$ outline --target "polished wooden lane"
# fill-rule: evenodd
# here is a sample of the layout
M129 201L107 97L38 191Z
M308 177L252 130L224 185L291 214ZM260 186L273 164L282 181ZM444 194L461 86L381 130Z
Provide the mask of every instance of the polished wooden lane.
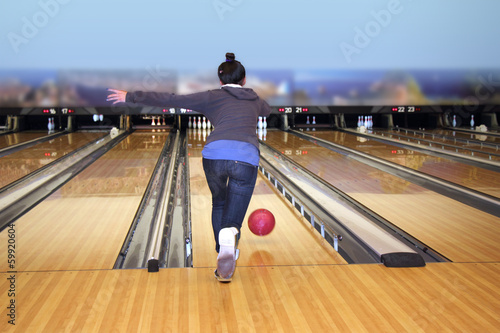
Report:
M354 265L307 265L238 267L239 272L230 284L219 283L212 277L212 268L183 268L161 269L159 273L148 273L145 269L38 272L17 273L16 326L9 325L6 305L10 301L6 292L1 293L0 328L2 332L233 332L486 332L498 332L500 325L500 289L498 283L500 272L500 263L435 263L419 268L388 268L378 264ZM0 274L0 291L10 288L7 274Z
M500 138L495 137L482 132L469 133L449 130L438 129L434 130L418 131L419 132L401 130L383 131L387 134L388 131L394 140L400 135L414 139L413 142L419 142L417 140L424 140L421 145L428 145L429 140L433 146L448 152L459 153L469 157L487 159L493 161L500 161L500 157L498 156L500 152L498 148L490 147L489 145L494 144L499 145ZM381 135L381 132L375 129L374 134ZM440 137L445 134L446 138Z
M319 146L286 132L271 130L267 132L266 143L284 153L289 157L361 203L422 242L453 261L462 262L500 261L500 220L496 217L406 181L354 160L348 157ZM347 141L347 133L335 132L338 137L336 141ZM367 142L357 141L362 146ZM405 157L401 156L402 164Z
M445 129L440 128L429 131L433 133L449 136L454 136L458 138L466 139L469 138L490 143L500 144L500 137L497 136L498 132L492 132L497 135L490 135L490 132L484 132L476 131L473 133L464 132L451 130L452 129Z
M112 268L143 195L168 133L147 133L135 132L129 136L37 206L15 222L18 239L17 246L17 271L63 270L80 269L99 269ZM3 231L0 235L0 244L7 244L7 234ZM6 258L7 247L1 246L0 251L0 258ZM7 260L1 260L0 271L6 271Z
M48 131L28 131L30 132L25 132L13 133L0 136L0 149L1 149L18 144L43 137L48 135Z
M364 138L348 133L342 133L343 135L339 135L334 131L317 131L312 134L319 138L345 146L368 154L412 169L468 188L500 198L500 173L449 159L445 156L441 157L427 154L409 149L403 149L389 143L368 139L360 140Z
M274 187L260 174L244 221L239 244L240 256L237 263L238 267L269 265L299 265L345 263L345 260L326 243L304 218L275 192ZM204 145L203 140L198 138L196 131L191 131L189 137L189 156L191 203L191 212L193 243L193 257L194 267L216 267L216 255L211 224L211 195L204 174L201 159L201 151ZM276 220L276 226L272 233L263 237L252 234L248 228L247 219L251 212L259 208L266 208L272 212Z
M61 136L20 151L18 151L0 158L0 170L3 170L0 174L0 188L29 174L81 147L88 143L109 134L106 132L77 132Z

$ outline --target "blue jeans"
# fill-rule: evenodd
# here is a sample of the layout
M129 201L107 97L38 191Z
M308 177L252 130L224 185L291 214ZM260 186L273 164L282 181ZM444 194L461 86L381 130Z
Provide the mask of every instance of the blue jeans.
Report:
M218 235L220 230L227 227L234 227L240 230L249 204L254 190L258 171L258 167L244 162L229 160L216 160L203 158L203 166L209 188L212 194L212 224L216 245L216 251L219 251ZM239 240L240 232L237 236Z

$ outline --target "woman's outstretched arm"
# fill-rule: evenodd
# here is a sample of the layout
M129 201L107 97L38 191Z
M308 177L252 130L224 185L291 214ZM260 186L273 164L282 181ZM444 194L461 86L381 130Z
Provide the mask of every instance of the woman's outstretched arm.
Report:
M194 110L201 112L206 109L206 104L208 100L210 92L206 91L185 95L178 95L171 93L149 92L137 91L133 92L129 92L122 90L108 88L109 93L106 100L114 104L123 102L149 106L166 107L181 107Z
M112 101L114 105L115 104L121 102L125 102L126 100L127 91L120 90L114 89L109 89L107 90L111 92L108 96L107 99L107 101Z

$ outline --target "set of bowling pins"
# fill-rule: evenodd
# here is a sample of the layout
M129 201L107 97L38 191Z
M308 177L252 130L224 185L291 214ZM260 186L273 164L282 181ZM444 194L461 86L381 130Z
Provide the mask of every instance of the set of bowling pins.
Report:
M316 124L316 120L315 116L312 117L312 121L311 123L310 118L308 115L306 119L306 123L307 125L311 124L315 125Z
M213 127L210 121L205 118L207 117L200 117L202 116L195 117L191 117L191 115L188 119L188 128L208 129L214 128Z
M267 117L258 116L260 117L258 117L257 130L260 129L266 129L267 127Z
M357 128L358 127L359 129L362 125L363 126L367 129L371 129L373 126L373 121L372 116L358 116Z
M154 126L163 126L161 125L165 126L166 125L165 118L166 117L161 118L163 119L163 121L161 124L160 119L161 117L159 116L155 117L157 116L152 116L152 121L151 125ZM155 119L157 119L157 121L155 124Z
M48 126L47 124L48 132L50 133L54 132L55 129L54 118L49 118L48 121Z
M101 114L94 114L93 117L93 121L95 122L99 121L103 121L103 115Z
M470 126L473 130L474 128L475 123L474 116L474 115L471 115ZM453 127L456 127L457 126L457 122L456 115L453 115L452 124Z
M316 120L315 116L312 116L312 121L310 120L310 116L307 116L306 121L306 125L316 125ZM311 129L309 126L308 128L307 126L306 131L310 131ZM313 127L312 126L312 131L315 131L316 129L317 128Z

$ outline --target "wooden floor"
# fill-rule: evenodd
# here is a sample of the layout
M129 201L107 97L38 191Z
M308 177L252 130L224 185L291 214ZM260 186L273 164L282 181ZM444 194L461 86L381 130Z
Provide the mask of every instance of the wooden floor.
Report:
M0 296L2 317L0 328L2 332L408 332L498 332L500 328L500 294L499 289L500 265L496 263L439 263L420 268L387 268L381 265L310 265L238 267L234 280L229 284L221 284L212 277L212 268L161 269L159 273L149 273L145 270L108 270L25 272L16 274L16 290L17 319L15 327L7 323L6 306L9 300L5 291ZM0 274L0 287L3 292L9 288L8 274Z
M213 278L216 256L210 222L210 198L201 166L202 136L192 135L189 162L191 173L193 244L194 268L161 269L158 273L149 273L144 269L113 270L111 265L118 238L123 237L125 223L119 222L133 214L151 171L160 146L151 136L145 141L137 135L130 137L117 148L111 151L79 175L75 182L70 182L15 223L16 249L15 273L7 265L8 232L0 232L0 332L500 332L500 251L494 246L489 257L482 242L495 243L498 221L490 223L491 236L457 244L452 231L463 220L462 232L470 232L470 220L478 224L484 216L466 210L456 215L453 209L433 208L412 210L425 213L413 228L429 241L463 260L453 263L436 263L417 268L387 268L381 264L347 265L272 188L260 175L249 209L271 208L277 219L276 229L267 237L255 236L244 226L240 243L241 254L233 281L228 284L219 283ZM415 199L431 203L440 197L428 197L429 192L370 171L358 181L354 172L359 166L351 162L342 166L336 157L315 155L316 148L280 133L278 140L268 133L267 141L282 146L290 156L308 156L308 167L328 179L330 169L342 175L336 181L342 186L351 186L350 194L372 207L379 207L388 214L400 204L407 208L406 212L396 212L394 221L404 223ZM15 299L15 326L9 324L9 303ZM433 234L438 232L450 233L448 238ZM430 228L431 220L440 221ZM411 221L401 225L412 227Z

